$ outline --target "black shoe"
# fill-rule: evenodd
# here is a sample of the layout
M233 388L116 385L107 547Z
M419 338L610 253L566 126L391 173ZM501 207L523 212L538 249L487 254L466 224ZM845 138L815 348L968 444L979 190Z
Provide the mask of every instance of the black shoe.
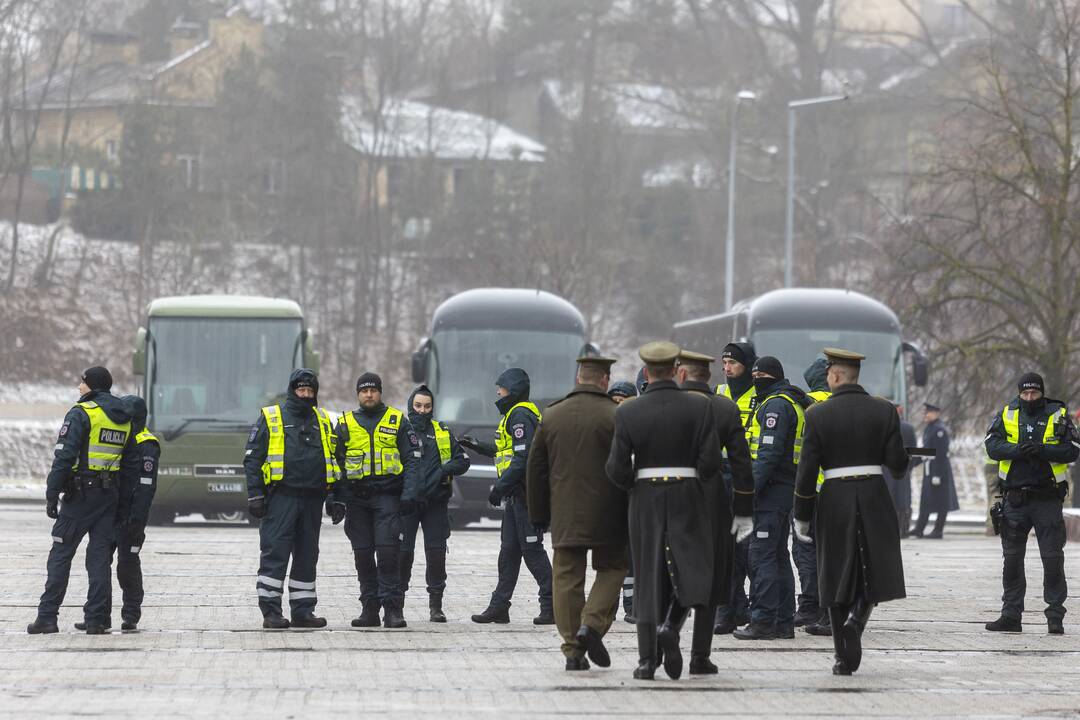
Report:
M87 622L83 621L74 623L73 627L79 631L86 631L88 626ZM111 629L111 622L102 624L107 629Z
M263 626L264 629L288 629L290 626L290 622L279 613L274 613L264 617Z
M825 618L817 622L804 627L804 631L809 634L815 636L828 637L832 637L832 629L826 614Z
M679 643L679 637L677 627L666 623L658 629L657 637L659 650L663 653L663 666L666 674L673 680L680 679L683 667L683 660Z
M51 634L58 633L58 627L56 621L46 621L36 617L35 621L27 626L27 633L32 635L41 634Z
M740 627L751 623L751 616L748 610L745 610L736 614L734 622L736 627Z
M843 650L843 656L841 660L850 673L856 671L861 663L862 652L861 643L861 632L857 624L850 619L837 630Z
M921 539L924 537L921 530L920 531L915 528L910 528L908 531L908 536L913 539Z
M637 620L635 616L631 613L625 613L623 618L626 623L632 624L636 624Z
M795 633L794 626L783 626L777 625L776 632L776 639L795 639Z
M599 667L605 668L611 666L611 659L599 633L587 626L583 625L578 631L575 636L578 646L585 649L589 659Z
M714 625L713 632L714 635L728 635L734 632L737 626L733 620L728 620Z
M128 621L124 620L126 621L122 621L121 628L122 631L133 631L137 630L138 621Z
M852 672L845 661L837 659L834 664L832 671L834 675L850 676Z
M584 657L577 658L572 657L566 658L565 667L565 671L582 671L589 670L590 666L588 660Z
M429 621L435 623L446 623L447 619L442 608L442 594L431 594L429 597Z
M760 624L756 624L752 622L743 627L737 629L732 633L736 639L745 640L772 640L777 638L777 634L775 626Z
M291 627L296 628L308 628L315 629L327 627L327 620L321 617L317 617L310 613L292 616Z
M718 673L718 668L707 656L697 653L692 653L689 665L689 675L706 675Z
M1048 619L1048 634L1063 635L1064 633L1063 621L1060 619Z
M378 605L372 602L364 605L361 614L350 622L352 627L362 628L379 627L380 621Z
M1022 624L1020 618L1012 618L1002 615L996 620L985 624L985 629L994 632L1022 632Z
M110 630L110 627L103 624L87 623L85 631L87 635L98 635L109 634Z
M402 609L395 606L388 606L384 608L384 620L383 624L385 628L392 629L398 629L407 627L407 623L403 615Z
M533 624L538 626L545 625L554 625L555 623L553 612L551 609L542 610L541 610L539 615L533 619Z
M943 539L943 531L932 531L932 532L923 536L924 538L929 539Z
M655 661L648 659L641 662L637 668L633 671L633 678L639 680L654 680L656 667Z
M794 617L794 627L803 627L817 622L820 612L817 608L809 609L804 608L799 610Z
M487 624L491 623L500 624L508 624L510 620L508 608L504 608L498 609L489 607L482 612L483 613L471 615L472 622L480 624Z

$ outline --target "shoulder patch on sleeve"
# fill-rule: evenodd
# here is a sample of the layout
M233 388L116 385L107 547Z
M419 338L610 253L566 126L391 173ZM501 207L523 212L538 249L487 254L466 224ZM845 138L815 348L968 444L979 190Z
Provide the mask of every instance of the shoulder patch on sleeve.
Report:
M257 436L258 432L258 423L254 423L252 427L249 436L248 442L254 442Z
M65 421L62 426L59 432L59 437L63 438L66 436L70 428L70 421Z

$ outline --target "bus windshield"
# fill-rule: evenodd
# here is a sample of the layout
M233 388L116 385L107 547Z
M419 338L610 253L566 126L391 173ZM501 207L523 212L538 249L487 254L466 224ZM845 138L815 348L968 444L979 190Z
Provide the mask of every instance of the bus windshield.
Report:
M780 358L790 382L806 389L803 372L821 353L823 347L837 347L861 353L867 357L861 364L860 383L871 395L877 395L895 402L902 402L904 378L900 339L896 334L828 329L784 329L758 331L752 334L755 350L759 356L771 355Z
M437 396L436 418L446 422L474 425L493 425L498 423L499 415L494 403L496 398L494 383L500 372L511 367L521 367L530 375L531 397L542 409L544 402L563 397L573 387L577 359L585 342L581 335L570 333L481 329L476 330L442 330L434 335L429 377L433 380L432 388Z
M246 428L255 420L260 408L275 401L284 395L289 375L300 361L302 324L299 318L211 318L166 317L150 319L150 341L148 351L147 394L149 409L148 427L167 435L193 430Z

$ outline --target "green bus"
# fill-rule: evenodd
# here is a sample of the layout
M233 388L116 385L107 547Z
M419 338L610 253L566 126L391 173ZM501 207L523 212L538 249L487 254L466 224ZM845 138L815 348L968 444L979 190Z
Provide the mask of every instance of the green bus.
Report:
M291 300L236 295L196 295L159 298L149 304L145 325L137 331L132 364L148 406L148 427L161 441L162 455L158 485L150 521L157 524L170 523L180 514L201 513L209 519L240 519L246 517L246 492L242 456L247 434L261 407L282 400L290 371L302 366L318 370L319 359L299 305Z

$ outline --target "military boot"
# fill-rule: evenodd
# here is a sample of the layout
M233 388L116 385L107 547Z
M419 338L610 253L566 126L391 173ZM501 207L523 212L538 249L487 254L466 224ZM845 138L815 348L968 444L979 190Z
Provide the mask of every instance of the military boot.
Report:
M32 635L37 634L49 634L58 633L58 627L55 620L51 621L36 618L35 621L27 626L27 633Z
M633 673L633 678L640 680L653 680L655 676L655 671L657 664L656 656L657 650L657 630L655 625L651 623L638 622L636 626L639 652L639 664Z
M405 628L407 623L403 615L402 608L395 604L387 604L384 608L384 617L383 624L385 628L394 629Z
M327 627L327 619L320 617L316 617L313 613L309 612L308 613L292 615L291 626L295 628L317 629Z
M861 638L875 605L859 596L854 603L841 631L845 636L844 640L847 650L847 663L851 672L857 671L861 663L862 651Z
M714 674L718 672L717 666L710 661L711 647L713 636L713 628L717 612L712 608L694 610L693 631L691 645L691 658L688 671L691 675Z
M554 625L555 623L553 611L550 607L546 609L542 608L538 616L533 619L533 625Z
M442 608L442 603L443 595L441 592L435 593L434 592L429 595L429 604L430 622L439 623L446 623L447 619Z
M664 621L658 629L657 636L658 649L663 653L663 666L666 673L671 679L676 680L681 677L683 666L683 660L679 643L679 633L689 613L689 609L680 605L677 601L673 600L670 605Z
M1048 618L1048 634L1063 635L1064 631L1063 622L1061 618Z
M510 620L509 612L508 608L492 608L490 606L481 613L472 615L471 618L472 622L480 624L488 624L492 623L499 624L508 624Z
M380 627L379 607L377 603L373 602L363 604L361 615L351 621L351 626L359 628Z
M1013 618L1002 615L994 621L985 624L985 629L994 632L1022 632L1022 624L1020 618Z
M263 626L264 629L288 629L290 626L290 621L283 617L280 612L272 612L264 617Z
M76 630L85 632L87 630L88 624L85 620L80 622L76 622L73 626ZM91 623L94 624L99 624L107 629L111 629L111 621L108 621L104 623Z
M833 668L833 675L851 675L851 670L848 663L847 647L845 643L846 635L840 631L844 626L847 614L847 609L840 606L833 606L829 608L830 624L834 629L833 637L835 662Z

